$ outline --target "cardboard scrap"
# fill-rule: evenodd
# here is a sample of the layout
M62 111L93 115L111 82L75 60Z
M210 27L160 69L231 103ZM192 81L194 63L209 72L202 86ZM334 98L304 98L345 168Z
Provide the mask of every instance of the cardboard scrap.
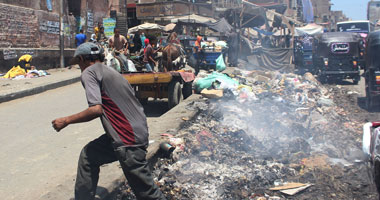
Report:
M219 98L223 97L223 90L213 90L215 89L211 90L204 89L201 91L201 95L204 97L211 99Z
M299 192L304 190L312 185L313 184L307 184L299 183L289 182L291 183L287 183L281 186L270 188L270 190L275 191L280 191L282 193L289 195L294 195Z
M284 190L280 190L280 192L288 195L294 195L299 192L304 190L311 186L313 184L308 184L306 185L301 187L290 189Z
M301 187L306 186L306 184L300 183L289 182L289 183L284 184L284 185L272 188L269 189L275 191L277 190L281 190L290 189Z

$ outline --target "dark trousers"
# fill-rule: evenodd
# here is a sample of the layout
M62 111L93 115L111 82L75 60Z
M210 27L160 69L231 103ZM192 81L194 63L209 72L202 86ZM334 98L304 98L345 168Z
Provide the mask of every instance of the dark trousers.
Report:
M99 176L100 166L109 163L119 160L120 163L127 180L133 191L138 199L150 200L151 199L166 199L157 186L154 181L146 160L146 147L121 147L116 150L115 151L112 145L112 140L108 135L105 134L87 144L82 150L79 158L77 175L75 187L75 200L93 200L95 196Z
M238 61L238 49L233 47L229 47L228 56L228 61L231 66L237 67Z

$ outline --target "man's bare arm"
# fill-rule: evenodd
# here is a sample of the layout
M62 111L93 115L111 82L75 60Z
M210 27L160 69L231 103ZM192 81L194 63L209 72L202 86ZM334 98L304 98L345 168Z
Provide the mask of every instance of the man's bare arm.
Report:
M83 111L76 114L65 117L59 118L52 121L53 128L58 132L70 124L80 123L90 121L96 118L101 116L103 112L102 106L100 105L94 105L96 106L92 106Z

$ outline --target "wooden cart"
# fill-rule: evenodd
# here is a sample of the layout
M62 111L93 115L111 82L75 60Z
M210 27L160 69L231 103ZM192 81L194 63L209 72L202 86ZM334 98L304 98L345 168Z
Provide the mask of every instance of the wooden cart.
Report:
M195 78L194 73L189 71L179 70L180 71L162 72L139 72L123 74L123 76L127 79L134 89L137 97L142 104L146 104L149 97L156 99L161 99L168 98L168 105L169 109L177 105L182 99L186 99L188 97L192 94L192 83Z

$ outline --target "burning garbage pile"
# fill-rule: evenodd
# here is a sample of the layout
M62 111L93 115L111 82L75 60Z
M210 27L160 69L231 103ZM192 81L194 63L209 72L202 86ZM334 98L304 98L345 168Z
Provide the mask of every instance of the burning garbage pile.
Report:
M177 147L173 153L172 158L159 160L154 171L158 184L169 199L325 199L377 199L376 191L369 177L367 165L363 160L360 144L360 135L356 134L352 127L344 126L349 118L341 116L342 109L334 103L332 93L317 82L311 74L300 76L293 74L282 74L274 72L246 71L239 70L224 79L233 78L236 84L225 84L222 77L217 78L201 92L204 96L220 98L194 102L188 105L188 109L199 109L198 115L186 122L185 126L174 135L166 134L168 142ZM205 74L203 78L210 76Z

